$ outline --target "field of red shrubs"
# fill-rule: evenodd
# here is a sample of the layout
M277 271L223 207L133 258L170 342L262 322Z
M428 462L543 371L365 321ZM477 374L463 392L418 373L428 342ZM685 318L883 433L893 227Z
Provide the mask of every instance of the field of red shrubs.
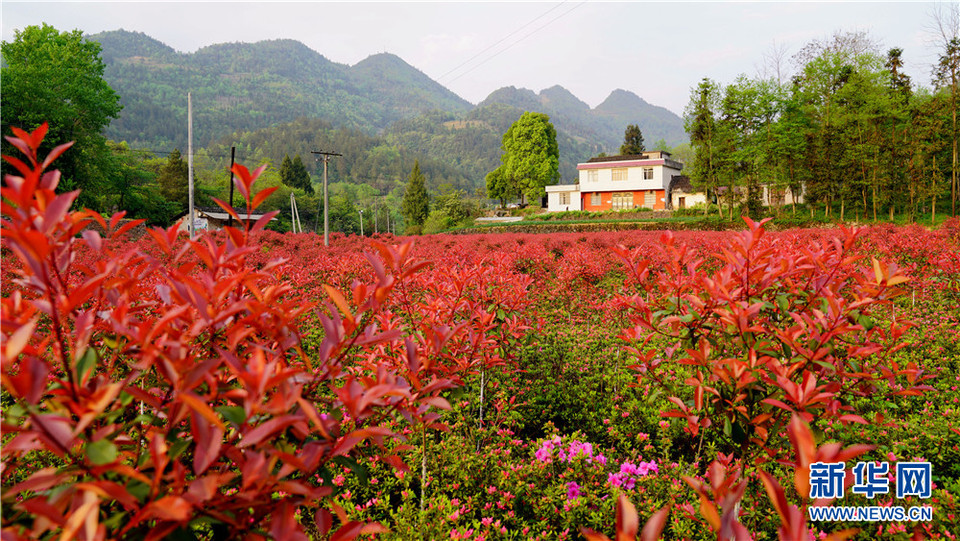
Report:
M35 154L43 135L39 131L17 139L27 158L3 187L2 320L2 537L6 539L348 539L373 536L389 539L692 539L953 538L958 535L957 498L960 492L960 222L954 219L938 230L888 225L766 232L761 221L740 232L621 232L364 238L333 236L329 249L313 234L277 234L257 226L187 237L172 229L129 240L115 218L68 210L77 194L55 194L58 176ZM918 520L814 519L810 509L824 507L928 509ZM238 190L253 208L266 196L255 185L256 174L238 166ZM930 476L903 487L897 465L928 464ZM842 469L838 478L824 477L830 463ZM87 227L100 221L104 236Z

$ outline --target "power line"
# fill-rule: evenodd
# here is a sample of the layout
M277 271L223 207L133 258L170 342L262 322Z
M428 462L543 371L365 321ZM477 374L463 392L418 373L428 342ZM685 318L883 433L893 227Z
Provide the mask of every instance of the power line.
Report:
M570 9L554 18L549 21L498 52L484 60L468 70L455 77L446 82L449 84L469 73L506 51L520 43L529 37L535 34L539 31L545 28L560 18L561 18L586 3L586 0L585 0Z
M511 37L564 4L567 0L564 1L552 7L546 11L491 45L487 47L459 65L446 72L437 78L438 82L451 73L457 70L470 62L489 50Z

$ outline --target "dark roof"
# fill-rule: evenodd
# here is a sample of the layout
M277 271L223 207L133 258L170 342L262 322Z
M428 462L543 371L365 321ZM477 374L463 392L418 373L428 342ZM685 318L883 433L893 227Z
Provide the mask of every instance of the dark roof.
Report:
M622 155L599 157L595 157L588 160L587 163L592 163L616 161L641 160L667 158L670 156L669 152L663 151L650 151L639 154ZM655 153L659 153L661 154L659 158L654 158L651 156Z
M689 177L685 175L675 175L671 177L670 190L672 192L676 190L682 191L686 193L698 193L702 191L693 186Z
M195 212L203 214L211 218L222 220L228 220L230 217L228 213L222 208L218 206L204 206L202 207L195 207ZM265 213L261 212L254 212L248 215L246 208L240 208L234 207L236 214L243 220L257 220L264 216ZM273 221L277 219L275 218L270 220Z
M195 210L206 213L213 212L218 212L222 213L226 211L221 207L217 205L212 206L195 206ZM245 206L240 207L234 206L233 208L237 214L246 214L247 210ZM254 214L261 214L258 212L254 212Z

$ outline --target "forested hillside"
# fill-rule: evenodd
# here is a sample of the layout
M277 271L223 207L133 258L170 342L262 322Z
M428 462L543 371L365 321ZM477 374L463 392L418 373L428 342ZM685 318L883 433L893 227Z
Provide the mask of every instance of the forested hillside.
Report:
M321 118L340 126L373 133L400 119L431 110L467 111L472 106L397 57L390 55L376 55L352 67L334 63L295 40L278 40L249 43L218 44L203 48L192 54L180 54L143 34L119 30L90 36L103 45L104 77L121 97L124 110L107 131L107 136L137 146L155 147L186 146L186 92L193 93L195 143L205 145L237 130L254 130L304 117Z
M652 106L633 94L619 89L594 110L560 85L536 93L511 87L497 90L475 107L393 54L376 54L352 66L335 63L297 41L285 40L210 45L190 54L182 54L144 34L118 30L90 36L102 45L106 79L122 98L123 112L107 129L107 137L141 148L163 151L186 147L186 92L192 92L194 107L194 144L200 147L227 142L235 132L252 132L304 118L322 119L327 125L372 137L383 135L381 156L413 152L443 170L439 177L458 185L482 186L484 176L498 165L500 137L525 110L548 113L558 132L561 177L565 183L576 179L575 164L601 152L616 152L627 124L640 124L649 143L663 139L672 146L686 140L680 118L665 109ZM397 163L372 168L345 155L340 166L350 170L353 177L394 177ZM285 139L294 146L263 149L276 163L284 152L302 152L313 136L295 142Z
M293 122L279 124L258 130L242 131L223 138L207 147L217 169L226 169L231 146L237 146L237 160L251 164L269 162L278 168L285 155L300 155L316 179L323 169L316 166L311 151L323 149L335 151L343 155L329 162L328 175L331 182L343 181L369 185L384 194L404 185L415 161L419 159L421 169L428 179L428 187L433 191L448 191L452 189L463 189L472 193L475 188L471 179L458 164L451 164L425 157L420 150L395 144L390 136L370 135L355 129L339 128L324 120L316 119L300 119ZM494 150L500 147L498 137Z

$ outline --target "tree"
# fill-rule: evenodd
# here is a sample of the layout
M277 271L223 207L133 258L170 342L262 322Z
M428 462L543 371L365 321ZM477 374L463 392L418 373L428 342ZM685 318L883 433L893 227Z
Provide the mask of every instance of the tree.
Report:
M175 149L169 155L166 163L161 169L157 179L163 196L168 201L177 203L179 206L179 212L184 212L187 208L189 204L188 177L188 165L183 160L179 149Z
M313 185L308 171L299 154L296 154L292 162L292 170L291 174L293 181L292 187L301 188L306 194L313 194Z
M501 208L504 207L506 200L515 198L519 195L513 191L513 187L504 174L503 169L503 165L487 174L485 178L487 192L487 196L493 199L499 199Z
M960 85L960 37L955 36L945 43L943 53L935 67L934 76L934 83L937 88L949 90L951 108L950 139L952 144L951 153L951 214L956 215L956 202L960 188L960 179L958 179L958 154L957 95Z
M644 139L641 131L638 125L633 124L629 124L625 131L624 138L624 142L621 146L619 152L622 155L634 155L642 153L645 149L644 144Z
M309 194L313 194L313 186L308 172L299 154L295 155L294 159L291 160L288 154L285 154L279 171L280 177L282 183L291 187L300 189Z
M292 162L289 156L289 154L285 154L280 166L279 171L280 179L283 184L293 187L294 185L292 177Z
M544 186L559 180L559 149L556 137L556 130L550 122L548 115L541 113L526 112L507 130L502 139L501 167L492 173L496 192L487 192L492 197L501 199L518 196L523 200L524 196L534 199L540 197L544 191ZM491 184L491 175L487 175L488 188Z
M419 161L417 160L414 165L409 178L402 203L402 213L408 225L421 226L425 221L429 213L429 197L425 185L425 179L420 170Z
M4 64L0 71L3 87L0 102L4 132L12 125L29 131L46 122L50 125L43 151L72 140L76 143L61 159L59 164L63 179L59 186L64 190L84 188L76 203L99 209L106 204L100 200L108 175L110 151L101 132L120 111L119 97L103 79L104 65L100 57L100 43L86 40L80 30L60 32L51 26L44 24L15 31L15 41L0 44ZM9 154L11 149L5 141L2 152Z
M715 195L719 184L718 172L719 146L718 135L716 127L721 91L719 86L708 78L704 78L691 92L691 99L685 112L685 128L690 137L691 145L695 153L695 158L690 167L690 176L696 186ZM710 206L705 206L705 214Z

